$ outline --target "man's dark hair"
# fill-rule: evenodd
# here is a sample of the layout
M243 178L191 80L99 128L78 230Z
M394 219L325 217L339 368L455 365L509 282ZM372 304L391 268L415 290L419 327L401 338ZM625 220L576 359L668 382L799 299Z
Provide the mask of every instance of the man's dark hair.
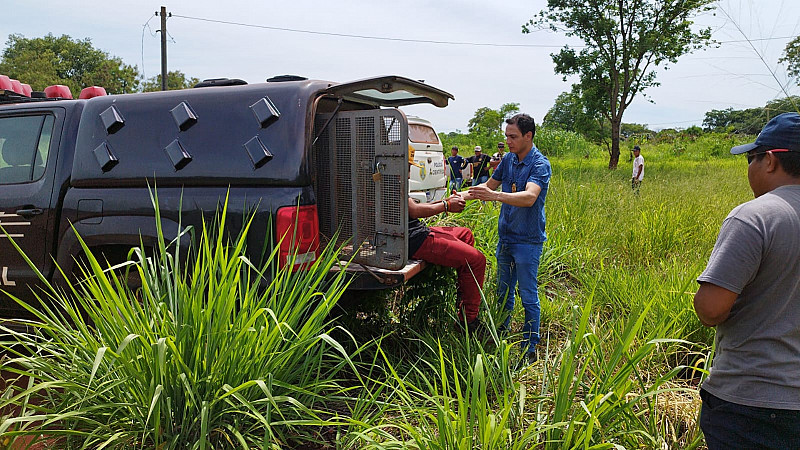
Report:
M532 135L535 136L536 127L535 122L533 118L527 114L521 113L523 114L517 114L506 120L506 124L510 125L514 125L518 127L523 136L528 132L532 132Z
M792 151L787 152L774 152L772 153L778 160L783 170L792 177L800 178L800 153ZM757 153L755 156L755 160L760 160L765 157L766 153ZM763 152L765 150L759 150Z
M783 152L773 153L773 155L777 156L779 163L780 161L781 166L786 173L796 178L800 178L800 153L791 151L787 152Z

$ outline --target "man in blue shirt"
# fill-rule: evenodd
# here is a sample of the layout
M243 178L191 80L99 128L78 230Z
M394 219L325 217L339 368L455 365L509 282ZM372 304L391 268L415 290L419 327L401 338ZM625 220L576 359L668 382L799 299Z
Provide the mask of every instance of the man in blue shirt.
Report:
M539 342L540 304L539 306L537 275L543 244L546 239L544 205L551 175L550 161L532 144L535 131L535 120L527 114L518 114L506 120L506 138L508 151L487 182L469 189L465 198L498 201L502 203L498 226L498 243L496 252L498 271L498 296L509 314L501 329L508 329L515 301L515 288L518 282L521 299L525 313L525 322L523 326L523 350L522 367L537 361L536 346ZM494 191L501 186L501 191Z
M463 184L463 180L462 169L466 168L467 163L465 159L458 154L458 147L454 145L451 149L451 156L447 158L449 170L449 193L460 190Z

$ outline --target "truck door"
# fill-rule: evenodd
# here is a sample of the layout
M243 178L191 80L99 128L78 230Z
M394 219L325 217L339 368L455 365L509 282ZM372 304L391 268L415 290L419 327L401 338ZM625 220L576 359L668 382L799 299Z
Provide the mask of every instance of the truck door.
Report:
M50 152L56 115L51 112L18 112L0 115L0 289L18 297L30 299L31 287L40 286L39 278L11 242L16 243L37 268L44 271L51 236L47 232L50 219L52 215L50 205L53 183L53 175L44 176L47 166L55 164L55 158ZM0 293L0 310L18 309L16 303L7 296ZM54 173L52 166L47 174Z

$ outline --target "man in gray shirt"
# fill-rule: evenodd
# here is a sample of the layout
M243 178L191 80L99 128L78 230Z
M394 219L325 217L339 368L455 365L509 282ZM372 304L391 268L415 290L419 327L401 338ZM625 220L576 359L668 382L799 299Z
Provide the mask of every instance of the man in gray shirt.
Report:
M701 387L702 406L700 422L709 449L800 448L800 114L786 113L774 118L766 125L754 143L731 148L733 154L747 153L749 184L756 198L734 208L723 223L706 269L698 278L700 286L694 298L694 309L705 326L716 326L716 352L709 377Z

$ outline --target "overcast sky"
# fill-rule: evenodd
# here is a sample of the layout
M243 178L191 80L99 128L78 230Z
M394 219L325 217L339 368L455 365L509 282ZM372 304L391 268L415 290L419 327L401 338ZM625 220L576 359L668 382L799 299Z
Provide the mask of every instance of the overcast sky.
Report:
M342 82L381 75L399 75L422 80L456 96L444 110L428 105L405 108L407 112L430 119L439 131L465 130L476 109L486 106L496 109L505 103L516 102L539 123L560 93L570 89L571 82L554 73L550 55L566 44L582 44L547 30L523 35L520 27L546 5L546 0L507 0L503 2L440 0L411 0L404 2L345 0L322 2L307 0L280 1L266 0L179 0L149 1L80 0L68 3L38 0L3 0L0 27L3 48L8 34L17 33L29 37L67 34L74 38L90 38L95 46L136 66L148 77L160 74L159 18L153 15L163 4L174 16L168 20L168 70L179 70L196 78L233 77L256 83L281 73ZM776 63L789 40L800 33L800 0L722 0L717 4L722 10L696 18L698 26L711 26L720 46L684 56L668 70L658 69L661 86L646 91L653 103L639 96L626 112L623 121L648 124L654 129L700 125L706 111L713 109L758 107L770 100L784 96L782 84L791 96L800 94L800 88L787 79L785 68ZM264 27L375 37L499 45L461 45L368 39L268 29ZM233 22L250 26L216 23L198 19Z

